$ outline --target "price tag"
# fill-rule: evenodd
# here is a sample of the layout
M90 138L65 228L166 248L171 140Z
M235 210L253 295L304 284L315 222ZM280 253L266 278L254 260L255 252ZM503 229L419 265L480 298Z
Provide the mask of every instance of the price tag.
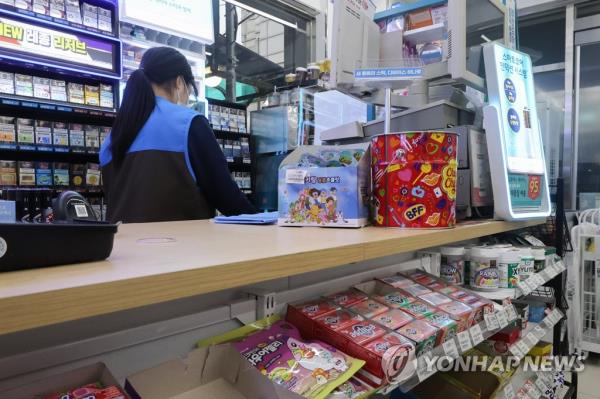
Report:
M482 334L481 328L477 324L473 326L472 326L470 330L470 335L472 339L473 343L473 345L477 345L483 342L484 338Z
M534 399L536 399L540 398L542 394L536 386L532 386L530 390L528 391L528 395Z
M504 310L503 310L496 312L496 316L500 326L500 328L504 328L508 325L508 321L506 313Z
M432 369L429 369L429 361L431 357L430 351L420 356L417 360L417 373L419 381L423 381L436 372L432 364Z
M470 339L468 331L465 331L458 333L458 340L461 351L461 352L465 352L473 347L473 346Z
M454 339L451 339L443 343L443 348L446 355L454 359L458 358L459 356L458 347L457 349L456 343Z
M533 331L533 332L538 339L540 339L546 335L546 331L541 327L538 325L537 327L536 325Z
M544 269L541 273L542 278L546 281L549 281L553 276L549 269Z
M519 349L523 354L523 355L527 355L530 349L529 347L524 340L520 340L520 341L516 343L516 344Z
M526 285L528 289L528 293L535 290L538 286L534 280L534 279L530 277L525 282Z
M508 321L510 322L516 319L517 318L517 314L516 313L513 305L508 305L505 310L507 315Z
M559 273L567 269L566 268L566 267L563 260L561 259L562 260L558 260L555 264L557 268Z
M538 378L535 383L539 390L543 393L545 393L548 389L547 385L546 384L543 379L544 378Z
M533 276L534 282L538 287L544 284L546 281L540 274L536 274Z
M486 314L485 313L484 318L486 325L486 327L488 331L494 331L499 329L500 327L499 322L495 314Z
M525 356L524 355L520 348L515 344L514 344L510 347L510 351L514 356L520 360L521 359Z
M527 282L519 282L517 285L517 287L521 290L522 294L522 295L526 295L530 293L531 291L531 290L527 284L525 283Z
M515 397L515 395L513 387L511 383L510 382L504 387L504 391L503 389L505 399L514 399Z
M525 338L530 346L531 347L535 346L538 343L539 339L535 336L533 332L530 332Z

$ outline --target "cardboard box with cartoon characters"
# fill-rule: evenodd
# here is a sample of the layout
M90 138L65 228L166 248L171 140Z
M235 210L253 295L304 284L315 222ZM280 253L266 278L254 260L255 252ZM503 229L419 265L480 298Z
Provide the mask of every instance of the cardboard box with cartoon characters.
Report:
M281 163L279 170L279 215L278 224L282 226L360 227L365 226L369 219L370 173L370 156L368 143L338 146L304 146L296 149Z

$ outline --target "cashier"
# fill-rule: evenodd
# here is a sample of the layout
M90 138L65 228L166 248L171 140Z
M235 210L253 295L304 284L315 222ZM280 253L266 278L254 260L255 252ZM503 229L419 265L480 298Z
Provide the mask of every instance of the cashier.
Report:
M100 154L105 194L107 201L107 219L112 222L136 223L200 219L213 218L216 209L226 215L254 213L255 209L233 180L223 153L206 118L187 107L190 93L198 94L190 66L185 57L175 49L167 47L156 47L146 51L141 61L140 68L131 74L124 92L122 103L109 136L102 145Z

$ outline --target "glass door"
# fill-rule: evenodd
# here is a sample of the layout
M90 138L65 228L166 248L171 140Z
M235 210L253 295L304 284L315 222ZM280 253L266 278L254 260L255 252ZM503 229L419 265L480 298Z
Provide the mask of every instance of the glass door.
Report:
M577 201L578 209L600 208L600 113L598 104L600 104L600 58L600 29L593 29L577 33L575 39L576 48L575 53L576 58L575 69L575 93L574 146L575 150L573 170L574 182L573 187Z

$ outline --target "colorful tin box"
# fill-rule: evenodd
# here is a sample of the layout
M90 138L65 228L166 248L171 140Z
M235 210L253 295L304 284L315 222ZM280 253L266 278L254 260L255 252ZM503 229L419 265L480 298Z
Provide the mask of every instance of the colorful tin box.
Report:
M457 134L443 131L403 132L377 136L372 139L371 145L372 171L374 198L374 222L376 226L418 228L454 227L456 220L455 204L456 200L457 178Z

